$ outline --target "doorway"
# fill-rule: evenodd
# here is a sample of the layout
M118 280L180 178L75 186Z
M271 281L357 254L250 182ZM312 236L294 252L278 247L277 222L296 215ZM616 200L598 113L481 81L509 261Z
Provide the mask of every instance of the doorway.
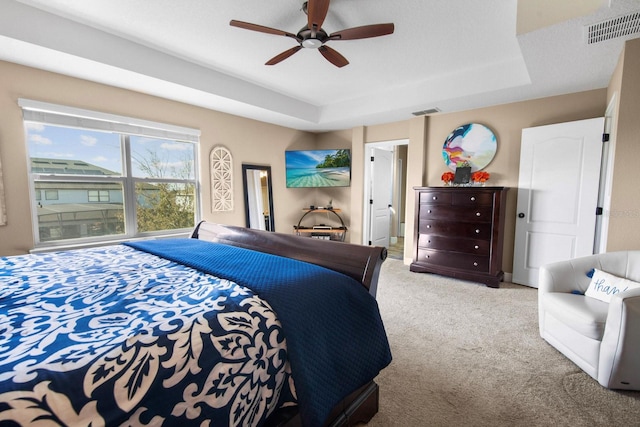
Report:
M363 244L370 245L384 246L388 248L390 257L399 259L403 259L404 251L404 232L406 196L406 159L409 140L403 139L365 144L363 219ZM383 157L389 157L389 161L382 161ZM375 161L377 156L379 161Z

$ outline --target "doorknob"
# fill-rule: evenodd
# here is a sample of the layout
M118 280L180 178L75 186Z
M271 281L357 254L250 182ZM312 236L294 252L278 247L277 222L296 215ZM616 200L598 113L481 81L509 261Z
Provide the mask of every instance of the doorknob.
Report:
M524 218L525 216L525 214L521 212L522 213L518 213L518 218Z

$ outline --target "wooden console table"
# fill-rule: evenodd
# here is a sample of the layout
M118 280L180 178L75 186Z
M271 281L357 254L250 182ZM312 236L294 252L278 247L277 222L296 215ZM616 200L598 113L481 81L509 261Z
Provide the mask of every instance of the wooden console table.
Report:
M302 236L302 235L314 238L326 240L335 240L344 241L346 236L347 229L341 216L340 217L341 209L336 209L316 208L314 209L303 209L303 213L297 225L294 225L294 230L297 235ZM340 222L341 226L336 226L325 224L316 224L312 226L302 226L301 224L305 217L313 213L331 213L335 215Z

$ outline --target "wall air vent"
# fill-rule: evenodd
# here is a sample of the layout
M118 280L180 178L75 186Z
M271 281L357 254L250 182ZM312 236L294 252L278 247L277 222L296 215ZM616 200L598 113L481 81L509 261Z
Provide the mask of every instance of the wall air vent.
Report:
M586 26L585 27L585 36L587 45L601 42L625 36L636 34L640 35L640 11Z
M436 113L442 111L438 108L430 108L432 109L427 109L419 111L418 111L411 113L415 116L418 116Z

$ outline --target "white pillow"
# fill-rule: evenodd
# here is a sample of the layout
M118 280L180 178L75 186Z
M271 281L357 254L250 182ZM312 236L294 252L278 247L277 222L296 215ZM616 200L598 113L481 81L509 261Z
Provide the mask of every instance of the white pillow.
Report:
M640 283L616 276L606 272L594 268L594 272L589 286L584 295L609 303L612 296L626 290L640 287Z

